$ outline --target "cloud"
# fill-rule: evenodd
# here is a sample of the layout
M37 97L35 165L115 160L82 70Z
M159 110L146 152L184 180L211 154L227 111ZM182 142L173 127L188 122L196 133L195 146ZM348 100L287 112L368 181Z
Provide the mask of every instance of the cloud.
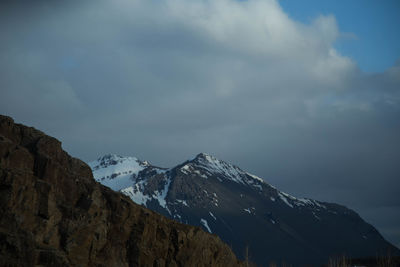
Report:
M335 49L334 43L347 34L341 32L334 16L321 14L308 24L292 20L275 0L234 1L230 0L199 1L183 0L149 1L145 0L95 1L42 1L2 2L0 8L0 30L2 34L0 45L0 112L14 117L17 121L32 125L63 140L64 146L71 154L89 160L109 152L138 156L163 166L171 166L202 151L209 152L249 170L290 193L350 205L364 211L370 204L400 207L394 188L398 188L400 145L398 141L400 109L400 63L382 73L367 74L360 71L356 63ZM371 218L379 213L364 213Z

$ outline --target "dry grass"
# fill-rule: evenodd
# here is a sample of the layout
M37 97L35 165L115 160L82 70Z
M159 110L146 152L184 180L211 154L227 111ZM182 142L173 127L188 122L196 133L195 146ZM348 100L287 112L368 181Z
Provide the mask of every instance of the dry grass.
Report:
M380 255L375 258L363 259L350 259L343 256L335 258L330 258L329 262L327 266L330 267L351 267L355 266L378 267L399 267L400 265L400 259L392 256L389 252L387 255Z
M347 267L351 266L350 261L343 255L342 257L334 258L330 258L329 260L328 267Z
M379 255L381 256L377 256L377 266L380 267L391 267L398 266L395 262L395 261L390 252L387 252L389 253L385 256Z

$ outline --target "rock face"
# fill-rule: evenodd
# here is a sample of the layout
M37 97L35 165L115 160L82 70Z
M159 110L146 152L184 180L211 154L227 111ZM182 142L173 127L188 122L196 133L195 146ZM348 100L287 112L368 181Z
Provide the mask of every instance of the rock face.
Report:
M49 266L242 266L229 247L216 236L205 232L201 228L184 225L166 218L134 203L128 197L114 191L98 183L93 179L91 169L83 162L70 156L62 149L59 141L35 129L16 124L8 117L0 115L0 265L13 266L32 266L36 265Z
M284 262L300 266L307 264L318 266L329 261L329 258L344 255L355 258L374 257L378 255L399 255L400 251L385 240L374 227L367 223L355 212L341 205L294 197L277 189L260 178L242 170L238 167L201 152L194 158L174 167L167 169L154 166L147 162L131 157L123 157L115 155L106 155L89 164L93 171L96 180L127 195L136 202L175 220L200 227L221 237L223 241L230 245L238 257L246 258L246 250L251 261L263 266L268 266L270 262Z

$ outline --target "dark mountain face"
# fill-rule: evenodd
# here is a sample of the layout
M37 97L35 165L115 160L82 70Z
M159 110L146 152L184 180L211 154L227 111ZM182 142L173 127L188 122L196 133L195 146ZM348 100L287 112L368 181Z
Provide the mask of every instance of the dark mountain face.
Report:
M0 266L222 266L243 266L228 247L217 236L207 233L199 228L182 224L164 217L134 203L127 197L95 182L90 168L80 160L71 157L61 149L61 142L36 130L14 123L11 118L0 115ZM107 166L116 166L117 161L103 159ZM152 169L143 162L141 168Z
M170 169L160 168L134 158L126 158L113 155L109 155L89 164L94 172L95 179L122 192L136 202L177 221L192 225L200 226L206 231L216 234L232 247L236 254L243 258L248 247L250 260L266 267L271 261L291 263L297 265L326 263L331 256L345 255L358 258L372 256L389 251L395 254L400 251L382 238L375 228L364 221L353 211L341 205L294 197L278 190L260 178L207 154L201 153L193 159Z

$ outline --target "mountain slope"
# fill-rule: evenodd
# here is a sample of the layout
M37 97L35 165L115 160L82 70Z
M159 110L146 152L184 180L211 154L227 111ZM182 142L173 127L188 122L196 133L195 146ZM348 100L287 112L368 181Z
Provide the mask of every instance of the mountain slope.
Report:
M222 266L242 266L227 245L222 242L217 236L208 234L199 228L181 224L135 204L127 197L95 182L89 167L81 161L71 157L61 149L61 142L35 129L16 124L8 117L0 116L0 266Z
M134 158L135 164L130 168L125 164L132 159L113 155L108 155L88 164L94 169L94 178L102 183L112 185L112 189L119 190L136 202L180 222L203 227L208 232L217 234L226 242L231 245L236 254L243 257L248 246L251 260L264 266L273 261L284 261L296 264L321 263L326 262L330 256L345 254L352 257L374 256L378 253L385 253L389 250L398 253L396 248L384 240L375 228L365 222L353 211L343 206L302 198L296 198L278 190L258 177L205 153L201 153L194 158L170 169L160 168ZM120 168L122 165L125 172L114 172L110 170ZM108 173L100 178L96 173Z

